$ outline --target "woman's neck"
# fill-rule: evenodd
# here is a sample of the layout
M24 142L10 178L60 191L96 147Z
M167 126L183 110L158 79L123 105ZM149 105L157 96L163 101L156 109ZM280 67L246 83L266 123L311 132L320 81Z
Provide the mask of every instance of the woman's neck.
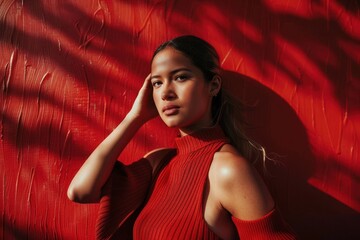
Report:
M179 128L179 132L181 137L188 135L189 135L198 131L205 128L211 128L215 127L214 123L211 121L207 122L209 123L204 124L200 124L196 126L187 127L181 128Z

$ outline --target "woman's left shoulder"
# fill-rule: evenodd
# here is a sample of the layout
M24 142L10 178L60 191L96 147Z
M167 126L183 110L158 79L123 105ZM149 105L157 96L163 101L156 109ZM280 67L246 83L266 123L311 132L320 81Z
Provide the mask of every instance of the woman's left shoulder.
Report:
M262 216L270 211L274 206L273 200L261 178L251 163L237 152L233 146L226 144L219 151L215 153L209 172L210 187L213 187L213 192L221 203L232 215L242 219L255 219Z

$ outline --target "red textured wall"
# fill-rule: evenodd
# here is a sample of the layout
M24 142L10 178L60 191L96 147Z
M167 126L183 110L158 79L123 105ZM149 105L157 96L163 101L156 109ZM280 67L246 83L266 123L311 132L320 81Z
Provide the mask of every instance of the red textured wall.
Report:
M149 71L149 63L152 52L160 42L180 34L194 34L206 39L218 49L225 72L225 84L237 96L252 107L244 113L252 126L249 134L266 147L270 155L281 164L271 165L272 175L269 179L269 185L286 219L304 239L359 239L360 213L360 38L360 6L357 0L305 0L283 1L278 0L166 1L157 0L71 1L26 1L4 0L0 2L0 228L0 239L88 239L93 237L97 205L81 205L67 201L66 192L70 180L92 150L119 122L129 109L144 78ZM145 125L121 157L129 162L139 157L152 148L167 146L177 132L165 128L159 119Z

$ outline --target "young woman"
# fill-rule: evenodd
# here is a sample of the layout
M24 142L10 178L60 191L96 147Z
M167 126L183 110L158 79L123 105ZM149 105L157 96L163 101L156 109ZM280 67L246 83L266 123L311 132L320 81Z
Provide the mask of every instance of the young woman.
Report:
M251 145L228 113L231 105L221 87L220 67L218 55L213 47L203 40L194 36L182 36L164 43L155 51L151 65L151 73L146 78L131 109L120 124L94 151L85 162L72 181L68 190L68 197L73 201L84 203L101 202L97 224L97 239L104 239L226 239L295 239L294 235L282 220L275 208L273 199L247 157L246 147ZM168 127L177 127L181 135L175 140L177 149L160 149L152 151L138 161L130 165L125 165L117 161L118 156L137 131L143 124L158 114Z

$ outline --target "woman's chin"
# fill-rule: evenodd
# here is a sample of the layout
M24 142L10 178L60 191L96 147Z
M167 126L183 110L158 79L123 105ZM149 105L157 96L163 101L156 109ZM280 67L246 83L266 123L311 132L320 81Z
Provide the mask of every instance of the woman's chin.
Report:
M162 119L166 126L170 128L177 128L181 127L181 123L178 120L166 118L167 119Z
M180 126L176 123L170 122L165 122L165 125L170 128L177 128Z

